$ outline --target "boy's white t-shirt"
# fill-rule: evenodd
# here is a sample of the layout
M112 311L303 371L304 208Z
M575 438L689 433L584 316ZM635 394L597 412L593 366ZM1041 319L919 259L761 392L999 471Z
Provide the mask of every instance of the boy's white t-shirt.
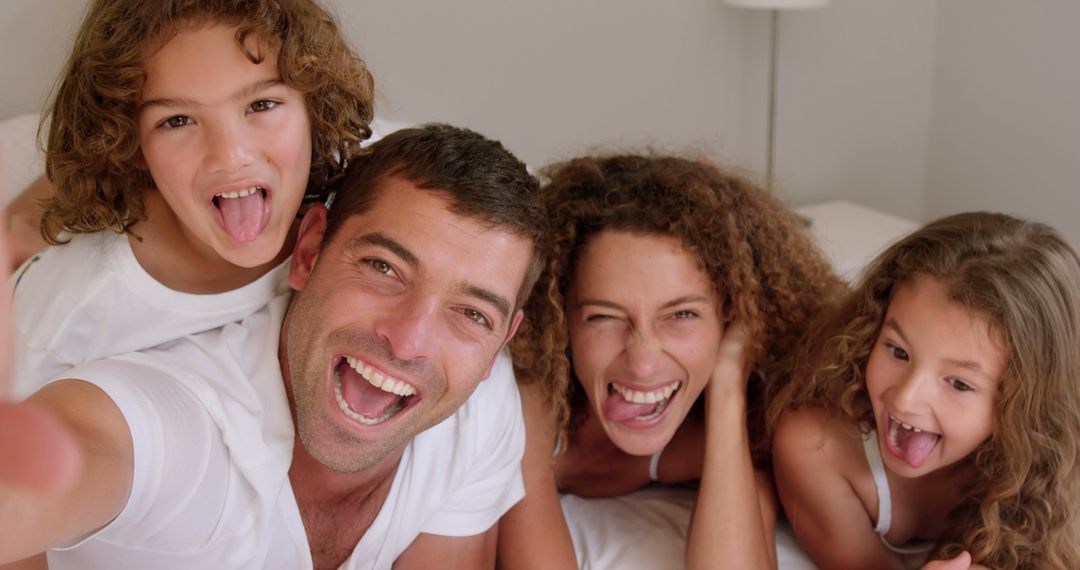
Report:
M288 290L288 261L284 262L250 284L224 293L201 295L178 292L163 285L148 274L137 261L126 236L104 231L74 235L68 244L50 247L28 260L13 276L14 294L15 365L12 383L14 397L27 397L48 380L79 364L111 356L144 350L184 336L212 329L248 316L278 295Z
M294 432L277 356L279 332L289 295L280 296L243 321L137 353L85 364L69 372L98 386L118 405L132 432L135 462L131 494L124 509L111 523L70 547L48 551L50 569L189 569L194 568L311 569L310 549L289 479ZM525 494L520 469L525 437L519 396L508 355L499 354L491 375L450 418L421 433L406 447L385 503L342 569L387 569L420 533L454 536L481 534Z

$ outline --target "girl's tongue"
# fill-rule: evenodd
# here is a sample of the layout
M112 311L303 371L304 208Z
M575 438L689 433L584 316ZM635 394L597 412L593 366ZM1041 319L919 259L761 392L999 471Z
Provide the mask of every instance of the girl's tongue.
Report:
M926 460L940 439L940 434L924 431L917 431L913 428L906 428L890 418L889 439L890 447L895 454L914 468L920 467Z

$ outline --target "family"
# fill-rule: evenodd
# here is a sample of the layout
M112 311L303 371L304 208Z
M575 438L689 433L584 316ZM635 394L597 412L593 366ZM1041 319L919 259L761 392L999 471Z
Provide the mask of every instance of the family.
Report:
M191 569L578 568L559 494L610 498L656 484L693 484L698 492L684 552L686 568L777 568L775 527L785 519L813 563L824 569L1080 569L1080 270L1080 256L1054 229L999 213L965 212L932 222L885 249L852 287L835 275L798 220L780 201L738 174L702 158L645 154L587 155L543 168L540 181L501 144L467 129L438 123L402 129L372 141L374 79L316 0L92 0L49 112L43 209L30 215L42 238L20 238L13 227L1 244L21 261L0 304L4 316L0 418L0 569Z

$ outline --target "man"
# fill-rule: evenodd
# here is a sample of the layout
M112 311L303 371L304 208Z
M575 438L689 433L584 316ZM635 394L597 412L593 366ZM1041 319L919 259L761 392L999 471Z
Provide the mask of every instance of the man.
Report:
M390 134L351 166L330 212L317 205L303 219L288 278L295 295L281 297L243 321L143 352L79 366L31 398L59 415L76 435L84 457L83 475L71 493L53 498L0 491L0 561L9 562L50 547L49 568L420 568L491 567L494 559L494 522L523 495L519 464L525 441L519 400L507 357L499 355L523 317L520 309L538 273L543 214L535 181L502 146L463 129L437 125Z

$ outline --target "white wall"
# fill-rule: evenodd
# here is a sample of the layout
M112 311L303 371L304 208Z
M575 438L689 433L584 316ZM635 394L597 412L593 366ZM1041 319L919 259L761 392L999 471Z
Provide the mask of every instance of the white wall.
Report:
M1080 3L1073 0L951 0L940 3L937 67L934 79L933 110L925 214L929 218L973 208L996 210L1048 222L1069 236L1075 245L1080 243L1080 65L1076 60L1080 50Z

